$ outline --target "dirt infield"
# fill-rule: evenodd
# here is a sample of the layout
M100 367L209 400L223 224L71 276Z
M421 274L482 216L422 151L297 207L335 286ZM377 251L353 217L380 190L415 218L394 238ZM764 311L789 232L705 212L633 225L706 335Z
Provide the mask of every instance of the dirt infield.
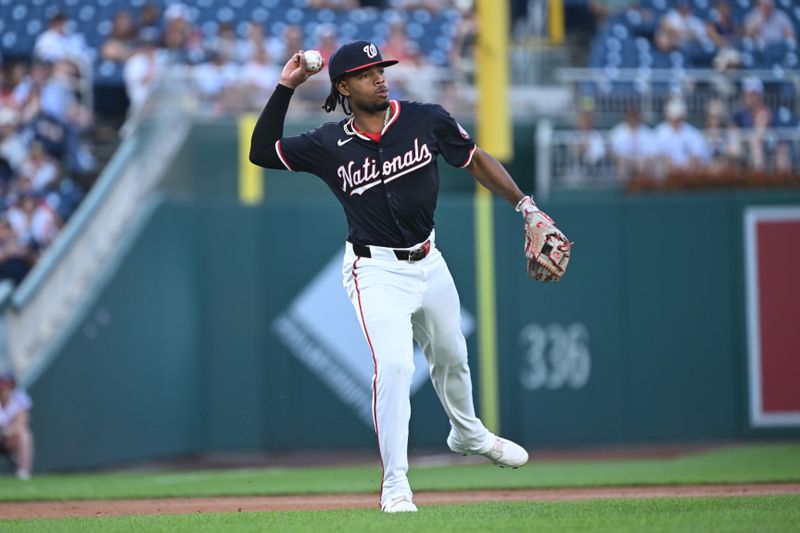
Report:
M12 502L0 503L0 519L59 518L85 516L139 515L240 512L303 510L325 510L347 508L368 508L377 506L377 497L373 494L278 496L117 500L58 501L48 502ZM444 492L422 492L415 494L415 502L421 506L472 503L492 501L556 501L623 498L758 496L794 494L800 494L800 484L732 484L726 485L665 486L637 487L613 487L570 489L539 489L488 491Z

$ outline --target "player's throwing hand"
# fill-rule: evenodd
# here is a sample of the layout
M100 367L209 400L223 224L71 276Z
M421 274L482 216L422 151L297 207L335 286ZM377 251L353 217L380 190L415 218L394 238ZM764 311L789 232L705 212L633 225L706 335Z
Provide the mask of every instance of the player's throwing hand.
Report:
M311 72L307 69L307 65L303 49L293 55L284 67L279 80L281 84L293 89L303 83L311 76L321 71L324 66L324 59L322 67L315 71Z

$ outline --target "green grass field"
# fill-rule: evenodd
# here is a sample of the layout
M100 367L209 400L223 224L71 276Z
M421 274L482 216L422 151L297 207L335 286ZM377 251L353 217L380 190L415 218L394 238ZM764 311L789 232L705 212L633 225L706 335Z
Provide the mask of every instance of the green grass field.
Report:
M416 515L390 516L373 509L331 511L211 514L0 521L0 531L264 531L405 531L411 528L422 531L800 531L800 495L785 496L693 498L551 502L518 502L422 507ZM649 459L535 462L519 470L504 470L488 465L412 468L410 476L414 490L427 491L516 488L624 486L641 485L800 482L800 444L738 446L668 459ZM379 483L378 467L323 468L284 469L135 474L40 475L25 484L10 478L0 479L0 501L36 501L78 499L145 498L189 496L349 493L375 493Z

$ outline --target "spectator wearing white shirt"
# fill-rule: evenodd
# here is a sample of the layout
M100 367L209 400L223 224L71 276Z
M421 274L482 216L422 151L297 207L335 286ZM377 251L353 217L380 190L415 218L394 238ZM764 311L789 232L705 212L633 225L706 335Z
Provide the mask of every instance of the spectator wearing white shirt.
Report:
M90 56L88 48L81 36L68 33L67 28L67 15L57 11L50 19L48 29L37 38L34 47L34 55L36 59L50 62L69 61L80 67L87 67L90 63Z
M749 37L753 38L760 47L768 46L772 44L784 42L791 43L796 43L796 38L794 28L790 19L784 12L775 8L773 0L759 0L758 5L754 10L749 13L745 20L745 34Z
M612 128L609 139L610 143L610 150L618 176L624 181L629 181L634 178L652 174L657 150L654 133L649 126L642 122L641 111L637 105L633 105L627 109L625 120Z
M257 53L259 53L259 49L265 49L268 60L272 62L278 69L278 66L269 55L269 41L266 37L264 29L262 25L254 20L248 23L246 34L246 39L239 41L235 56L235 60L244 64L252 61Z
M200 97L211 105L208 109L214 114L237 102L230 101L232 94L230 90L239 80L241 67L231 61L227 54L219 51L212 51L210 54L211 58L210 62L193 66L193 78Z
M665 110L665 120L655 129L656 139L663 166L668 174L679 172L690 172L699 170L709 161L710 153L705 139L699 130L686 121L687 112L685 103L680 98L673 98L667 104Z
M667 52L683 48L688 45L703 40L707 38L706 27L702 20L695 16L688 0L677 0L675 8L666 13L662 18L655 36L655 42L661 50Z
M16 206L8 210L7 215L9 221L20 239L20 244L28 248L35 253L47 247L59 232L57 217L47 204L39 201L35 194L26 192L21 194Z
M167 60L157 47L160 37L156 28L143 28L140 33L140 49L125 62L123 70L123 76L128 97L130 101L130 112L135 112L144 104L155 80L165 66Z
M28 156L20 167L19 171L20 175L28 177L30 180L34 191L39 194L44 193L49 186L54 183L58 176L58 166L54 160L46 153L40 142L35 141L30 144Z
M10 455L16 466L16 475L19 480L30 480L34 457L33 436L30 427L30 412L32 405L31 399L27 392L17 386L14 376L9 373L0 374L0 452Z
M239 79L239 86L243 97L247 99L249 109L256 109L263 104L263 101L268 98L278 81L281 71L282 70L271 62L265 46L255 47L251 57L243 67Z
M568 175L573 179L580 180L596 176L606 156L606 149L603 137L594 127L593 107L587 107L579 111L576 122L577 127L575 143L570 146L570 162L573 167Z

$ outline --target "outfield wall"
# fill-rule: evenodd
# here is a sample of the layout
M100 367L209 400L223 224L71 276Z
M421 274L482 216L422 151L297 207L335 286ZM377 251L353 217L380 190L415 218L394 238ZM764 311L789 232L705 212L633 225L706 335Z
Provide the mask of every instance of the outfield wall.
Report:
M236 146L224 129L199 127L173 169L164 199L117 271L52 365L31 389L40 469L73 469L204 451L373 448L374 438L367 418L370 363L338 274L345 227L341 209L313 177L278 172L267 175L265 201L256 207L243 207L236 199ZM607 194L555 197L545 206L576 245L568 276L559 286L530 282L523 269L520 216L499 201L495 205L495 250L481 251L495 256L502 432L530 446L582 446L800 436L798 424L760 426L752 420L745 253L745 211L748 206L800 205L799 191L674 194L635 197ZM478 385L473 205L468 176L446 172L445 179L466 181L446 184L437 212L437 239L460 290L474 379ZM412 449L444 449L448 426L422 365L417 366L411 433ZM768 394L766 406L800 406L800 373L794 373L777 404ZM800 350L790 335L778 350L777 368L794 369ZM783 236L786 249L800 249L800 232ZM800 302L800 293L788 278L784 287Z

